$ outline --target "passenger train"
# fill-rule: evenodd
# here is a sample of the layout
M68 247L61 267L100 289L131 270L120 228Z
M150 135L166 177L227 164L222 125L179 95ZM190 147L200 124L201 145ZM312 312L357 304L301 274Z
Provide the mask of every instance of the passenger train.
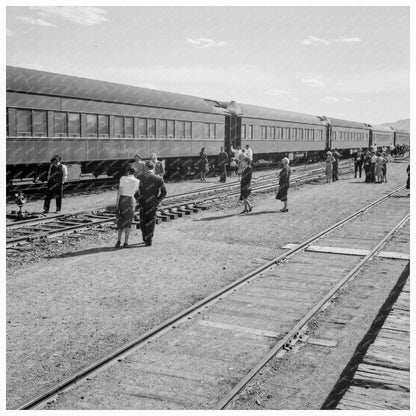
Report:
M277 161L286 155L293 159L306 160L321 158L328 149L335 148L347 154L358 148L367 148L374 143L379 147L393 144L410 144L409 132L396 130L388 127L261 107L234 102L224 102L186 95L118 84L16 67L8 66L6 84L7 128L7 181L17 178L37 178L44 179L52 156L58 154L69 169L69 179L76 179L83 173L104 174L117 177L123 174L126 166L138 153L146 160L152 152L165 161L167 177L192 169L202 147L205 147L210 161L214 162L222 145L228 153L232 147L250 145L254 153L254 161L262 160Z

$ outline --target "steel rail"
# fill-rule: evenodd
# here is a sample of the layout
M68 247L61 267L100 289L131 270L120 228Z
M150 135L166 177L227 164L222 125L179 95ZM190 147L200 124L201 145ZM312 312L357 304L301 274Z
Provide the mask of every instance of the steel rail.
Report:
M55 396L73 386L78 382L99 372L105 366L111 365L114 361L119 360L122 355L127 353L142 344L146 342L154 336L158 336L164 331L174 327L190 316L197 313L201 308L220 299L225 295L259 276L262 272L299 252L316 240L329 233L374 206L381 203L392 195L405 188L402 186L397 189L371 203L333 225L318 233L304 242L285 253L271 260L240 278L187 308L143 334L134 340L101 358L89 366L81 370L50 389L18 407L17 410L23 410L34 409L48 401L52 400Z
M77 230L83 230L96 225L112 223L115 217L99 220L92 220L88 223L83 223L78 225L64 226L61 229L48 231L34 229L31 235L12 237L6 240L6 248L11 248L20 243L43 239L49 236L58 236L67 234ZM183 206L188 206L192 205L196 206L206 204L222 198L229 198L240 194L240 183L227 185L229 189L225 192L218 195L195 198L195 194L201 193L193 191L183 195L182 199L185 195L190 197L189 200L176 202L169 205L160 205L159 210L177 209ZM47 218L42 218L38 220L28 220L8 225L6 229L10 231L14 230L18 232L20 230L29 229L29 227L35 227L42 224L55 223L59 226L59 221L69 216L66 214ZM260 181L256 181L255 187L253 187L253 193L263 192L269 190L276 190L278 185L271 183L275 175L270 175L270 179L263 179ZM315 174L313 172L321 170L315 169L292 178L292 182L296 184L303 183L320 179L321 173ZM91 211L84 210L79 212L70 214L70 216L77 215L92 215ZM219 188L213 186L211 190L205 190L205 193L215 192ZM179 195L175 195L169 198L175 200L180 199ZM258 182L265 182L263 185Z
M346 283L353 280L357 272L378 252L391 236L409 220L410 214L407 214L364 258L327 293L297 324L293 326L291 330L286 334L284 338L277 343L261 361L257 363L255 367L242 379L239 382L216 406L215 410L223 410L239 393L262 368L292 340L299 332L322 308Z

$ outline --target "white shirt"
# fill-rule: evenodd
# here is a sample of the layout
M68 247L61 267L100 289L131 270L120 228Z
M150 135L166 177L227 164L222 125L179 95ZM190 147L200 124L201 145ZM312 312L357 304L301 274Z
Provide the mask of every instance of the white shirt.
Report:
M58 162L57 167L62 166L63 176L62 182L63 184L67 181L68 171L67 166L61 163L59 163ZM50 165L48 172L48 181L50 177L51 175L51 173L52 165Z
M239 160L239 158L242 152L242 150L238 149L234 149L231 145L231 150L234 154L235 159L238 160Z
M246 158L247 156L250 160L251 162L253 159L253 152L251 148L247 148L249 149L246 149Z
M140 181L132 175L127 175L129 176L122 176L120 179L119 190L120 188L120 195L127 196L134 196L134 194L138 191L139 187Z

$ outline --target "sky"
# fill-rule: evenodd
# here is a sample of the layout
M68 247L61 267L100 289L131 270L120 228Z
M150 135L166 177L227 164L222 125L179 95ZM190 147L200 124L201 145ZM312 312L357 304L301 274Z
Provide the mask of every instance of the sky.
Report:
M278 6L211 6L197 7L173 6L147 7L90 5L81 7L25 6L14 7L11 1L6 8L6 64L204 97L212 99L237 102L377 124L410 117L410 8L405 4L399 7L347 6L282 7Z

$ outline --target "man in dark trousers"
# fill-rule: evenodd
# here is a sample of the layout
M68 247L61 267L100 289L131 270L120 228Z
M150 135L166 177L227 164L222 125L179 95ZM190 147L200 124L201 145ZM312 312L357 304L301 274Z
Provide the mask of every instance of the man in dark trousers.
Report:
M340 157L340 155L337 150L338 149L334 149L333 154L332 154L334 159L333 164L332 180L334 181L338 181L338 161Z
M165 184L162 178L154 173L154 166L153 162L149 161L145 163L146 172L140 182L139 190L140 198L139 196L140 212L140 224L142 232L143 240L147 246L151 246L154 233L154 229L156 221L156 213L159 203L163 200L167 193Z
M226 167L228 163L229 159L227 154L224 150L224 146L221 146L219 155L218 156L217 165L220 171L220 182L226 182Z
M55 197L56 199L56 213L60 212L62 204L63 190L63 186L66 181L67 177L67 167L60 163L61 159L60 156L56 155L51 159L51 164L48 172L47 183L47 192L46 197L44 203L44 213L49 213L51 199Z
M361 178L362 174L362 169L364 161L364 155L361 149L358 149L358 151L354 153L354 158L355 174L354 178L357 178L357 171L359 174L359 178Z

